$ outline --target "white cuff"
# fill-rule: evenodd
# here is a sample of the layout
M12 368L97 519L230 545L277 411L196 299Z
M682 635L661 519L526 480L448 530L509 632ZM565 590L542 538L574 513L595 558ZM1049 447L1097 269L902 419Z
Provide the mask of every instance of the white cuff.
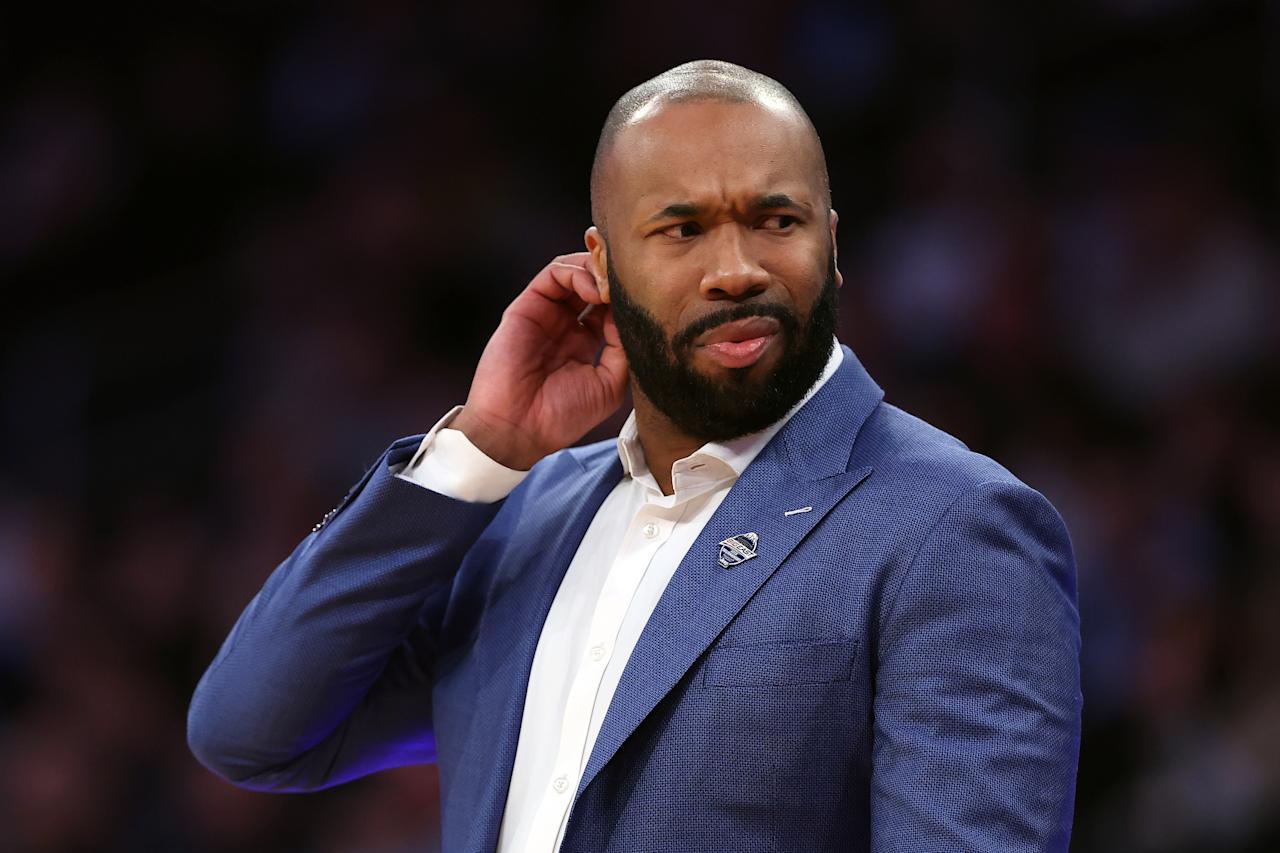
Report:
M442 417L424 437L416 453L396 476L445 496L469 502L492 503L504 498L530 473L509 468L493 460L473 445L463 432L445 426L464 408L459 404Z

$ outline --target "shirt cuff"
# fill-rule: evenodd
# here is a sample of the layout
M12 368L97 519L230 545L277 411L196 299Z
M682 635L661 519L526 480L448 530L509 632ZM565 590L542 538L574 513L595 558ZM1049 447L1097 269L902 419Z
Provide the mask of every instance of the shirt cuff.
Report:
M463 409L459 404L442 417L424 437L415 454L395 476L450 498L475 503L491 503L504 499L530 472L509 468L493 460L477 448L461 431L447 428L447 424Z

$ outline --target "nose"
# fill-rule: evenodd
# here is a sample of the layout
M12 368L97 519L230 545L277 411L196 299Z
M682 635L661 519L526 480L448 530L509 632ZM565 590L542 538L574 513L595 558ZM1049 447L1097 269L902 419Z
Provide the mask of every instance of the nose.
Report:
M740 226L720 226L712 230L704 244L708 253L699 292L708 300L728 299L739 300L750 298L763 292L769 286L770 276L750 251L749 239Z

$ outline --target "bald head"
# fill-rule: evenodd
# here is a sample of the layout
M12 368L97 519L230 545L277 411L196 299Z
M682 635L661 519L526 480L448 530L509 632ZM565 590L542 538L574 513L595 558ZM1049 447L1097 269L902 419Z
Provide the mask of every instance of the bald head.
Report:
M620 97L607 115L596 149L591 175L591 205L593 222L605 232L605 199L609 190L608 168L615 141L622 132L670 104L701 101L757 105L776 112L791 113L804 124L812 138L815 163L819 176L825 207L830 207L829 179L821 143L809 117L791 92L774 79L736 64L717 60L697 60L677 66L635 87Z

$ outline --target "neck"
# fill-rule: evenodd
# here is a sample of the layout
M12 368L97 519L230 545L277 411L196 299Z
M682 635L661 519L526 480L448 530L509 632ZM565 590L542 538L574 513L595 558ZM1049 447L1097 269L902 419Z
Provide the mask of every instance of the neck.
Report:
M643 451L646 464L665 496L673 494L672 469L675 462L693 453L707 442L683 432L646 397L635 381L631 383L636 418L637 438Z

